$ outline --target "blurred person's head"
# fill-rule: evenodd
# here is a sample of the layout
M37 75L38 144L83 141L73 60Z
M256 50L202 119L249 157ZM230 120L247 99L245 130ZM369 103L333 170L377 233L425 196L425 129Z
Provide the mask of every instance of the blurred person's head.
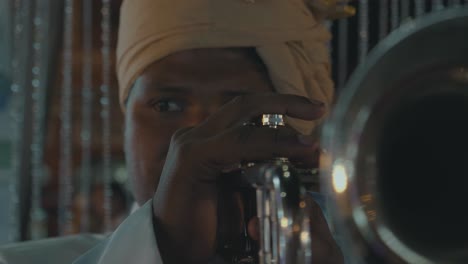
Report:
M125 115L125 151L129 173L134 183L134 195L140 205L151 198L156 191L172 135L180 128L195 126L202 122L224 104L238 95L256 93L275 92L299 95L331 104L333 93L333 84L330 78L328 53L326 43L331 36L304 2L279 0L249 4L242 0L211 0L203 2L193 1L177 4L167 0L130 0L122 3L118 43L117 64L121 104ZM304 133L310 133L318 123L295 120L288 120L295 128Z

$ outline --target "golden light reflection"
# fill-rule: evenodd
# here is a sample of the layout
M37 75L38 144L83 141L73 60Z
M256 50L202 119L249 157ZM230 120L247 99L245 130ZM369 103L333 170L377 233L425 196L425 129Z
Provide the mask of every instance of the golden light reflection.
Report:
M302 208L305 208L306 207L306 203L303 201L301 201L299 205L301 209Z
M299 225L298 224L294 224L293 227L293 232L299 232L301 229Z
M308 242L310 237L309 236L309 232L305 231L302 231L300 235L301 242L304 244Z
M343 193L347 189L348 185L348 176L346 170L344 166L340 164L333 166L332 178L332 182L333 186L335 192L339 193Z
M288 226L288 218L284 217L282 217L281 220L281 227L283 228L287 228Z
M377 212L374 210L367 210L367 216L370 222L371 221L375 221L377 216Z
M361 198L361 202L366 203L373 201L371 200L373 199L371 194L367 194L365 195L361 195L360 200Z

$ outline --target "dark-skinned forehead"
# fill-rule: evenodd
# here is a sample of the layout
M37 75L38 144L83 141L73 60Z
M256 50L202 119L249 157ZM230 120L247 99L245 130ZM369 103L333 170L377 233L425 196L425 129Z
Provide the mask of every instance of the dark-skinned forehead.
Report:
M246 80L253 79L257 81L260 79L266 83L271 84L267 70L261 59L257 54L254 48L210 48L206 49L194 49L175 53L155 62L148 67L137 80L131 90L131 94L135 90L135 86L143 86L163 92L180 93L189 93L193 90L191 80L195 80L200 83L206 82L207 83L220 82L222 86L224 81L229 81L240 82L243 84L235 87L222 87L222 94L234 96L253 92L257 91L258 83L249 84ZM212 64L210 74L206 74L205 68L207 64Z

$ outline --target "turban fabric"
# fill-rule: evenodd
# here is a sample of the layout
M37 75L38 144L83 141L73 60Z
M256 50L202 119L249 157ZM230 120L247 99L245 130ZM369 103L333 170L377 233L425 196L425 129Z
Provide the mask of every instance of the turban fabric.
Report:
M149 65L170 54L189 49L208 48L253 47L265 65L276 92L304 96L331 105L333 98L334 89L330 74L330 61L327 45L331 35L319 20L319 16L303 0L125 0L122 5L117 50L117 75L119 83L119 93L121 106L125 108L124 104L135 81ZM287 122L304 134L310 134L320 121L310 122L289 119Z

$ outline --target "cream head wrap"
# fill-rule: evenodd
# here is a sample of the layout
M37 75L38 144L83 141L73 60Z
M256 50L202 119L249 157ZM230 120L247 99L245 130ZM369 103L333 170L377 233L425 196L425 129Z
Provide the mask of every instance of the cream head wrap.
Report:
M200 48L254 47L266 66L275 89L279 93L299 95L324 102L328 105L332 103L334 89L330 74L330 62L327 43L330 39L330 34L320 22L322 13L313 8L313 0L308 5L307 0L142 0L124 0L121 8L121 12L117 51L117 73L119 84L120 102L123 108L133 83L146 68L154 62L170 54L184 50ZM303 133L310 134L317 123L298 120L288 120L290 124Z

